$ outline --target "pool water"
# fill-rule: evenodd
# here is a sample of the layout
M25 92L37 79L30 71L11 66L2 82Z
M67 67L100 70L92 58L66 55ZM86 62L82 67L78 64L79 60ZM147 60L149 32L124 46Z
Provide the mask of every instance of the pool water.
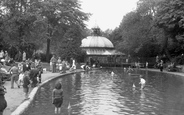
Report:
M49 82L41 87L36 95L35 100L28 110L23 114L28 115L54 115L54 107L52 103L52 91L56 82L58 81L62 81L64 92L64 100L61 111L61 115L184 115L184 77L158 72L142 71L137 71L138 74L142 74L144 79L146 80L146 85L144 90L140 90L139 79L137 76L130 76L123 72L123 68L111 68L109 69L93 70L93 71L77 73L60 77ZM67 109L69 102L71 106L71 110ZM115 74L113 77L111 74L112 70ZM131 87L135 83L136 88Z

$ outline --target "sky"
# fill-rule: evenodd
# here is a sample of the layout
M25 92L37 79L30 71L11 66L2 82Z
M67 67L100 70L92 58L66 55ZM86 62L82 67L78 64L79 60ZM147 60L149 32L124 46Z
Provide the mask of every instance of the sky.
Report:
M128 14L127 13L136 9L136 4L138 0L79 0L81 3L81 7L83 12L87 13L91 13L92 14L88 22L86 22L88 28L90 29L96 26L99 26L102 31L104 31L108 29L114 29L117 27L118 27L122 20L124 15Z

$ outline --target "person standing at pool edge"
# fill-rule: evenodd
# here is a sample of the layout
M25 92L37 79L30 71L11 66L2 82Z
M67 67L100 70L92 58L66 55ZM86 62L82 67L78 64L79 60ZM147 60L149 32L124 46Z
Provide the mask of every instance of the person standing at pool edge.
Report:
M60 114L61 110L61 106L63 102L63 91L61 82L57 82L54 89L53 88L52 95L52 103L54 104L55 108L55 114Z
M160 65L160 70L162 73L163 69L163 60L161 60L159 67Z
M25 61L26 61L26 53L27 52L23 51L23 55L22 60Z
M20 88L19 84L18 83L19 75L19 71L18 67L16 63L15 62L10 70L9 70L12 75L11 76L11 87L13 90L14 86L14 81L16 83L18 88Z
M54 54L50 61L51 63L52 61L52 73L55 73L56 71L56 66L57 60L55 54Z

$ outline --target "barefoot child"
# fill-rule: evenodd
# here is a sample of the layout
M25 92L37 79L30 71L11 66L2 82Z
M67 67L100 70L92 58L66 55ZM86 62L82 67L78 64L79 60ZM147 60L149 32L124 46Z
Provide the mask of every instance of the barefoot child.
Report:
M54 104L55 108L55 114L60 114L61 110L61 106L63 102L63 91L61 82L57 82L54 89L53 88L52 95L52 103Z
M23 81L24 73L22 71L19 75L18 83L20 87L21 86L23 85Z

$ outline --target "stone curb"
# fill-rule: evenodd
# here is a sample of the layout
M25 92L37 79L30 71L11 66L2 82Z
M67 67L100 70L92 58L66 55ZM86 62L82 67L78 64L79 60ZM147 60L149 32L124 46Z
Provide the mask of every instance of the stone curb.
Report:
M50 78L46 80L36 87L32 89L31 93L29 94L29 98L30 99L26 100L15 109L16 110L12 112L11 115L20 115L24 113L29 107L31 103L32 103L37 92L39 88L48 82L54 79L62 76L71 74L79 72L83 72L85 70L78 70L71 72L58 75L54 76L56 77Z

